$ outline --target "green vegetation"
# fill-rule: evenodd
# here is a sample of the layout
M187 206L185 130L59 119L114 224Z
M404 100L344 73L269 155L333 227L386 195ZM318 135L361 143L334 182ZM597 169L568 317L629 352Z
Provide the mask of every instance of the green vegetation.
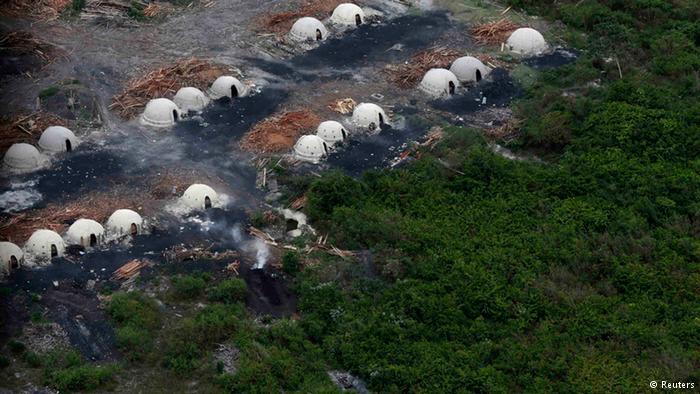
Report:
M283 255L282 260L282 268L284 272L290 275L295 275L299 272L300 268L300 259L298 253L289 251Z
M247 285L243 279L236 278L225 280L220 283L209 292L209 301L219 302L227 304L231 304L244 301L247 290Z
M223 280L216 283L210 278L203 282L208 285L208 305L195 307L185 312L186 316L165 322L153 300L138 292L114 293L107 305L107 312L115 324L120 348L127 356L127 360L135 365L162 368L163 379L174 382L196 379L201 382L203 392L277 392L281 391L312 392L336 392L327 377L321 348L311 342L298 322L287 320L257 324L248 316L243 301L247 290L244 280L236 278ZM225 371L222 362L214 359L213 355L219 344L225 344L237 352L234 366L236 373L232 374ZM177 279L192 282L191 278L202 279L202 276L184 276ZM179 306L193 305L186 300L175 298ZM81 370L70 370L75 374ZM59 376L64 380L65 372Z
M237 329L242 319L245 315L245 308L239 304L229 305L215 304L205 307L192 318L184 319L169 335L165 345L164 365L178 374L187 376L198 369L205 367L205 357L215 344L230 337Z
M322 392L329 393L337 391L329 380L325 372L322 353L320 348L314 345L306 338L302 329L296 322L288 320L282 320L273 324L269 329L253 330L249 333L242 333L235 338L234 342L241 351L236 373L218 375L217 382L225 391L230 393L247 392L265 393L276 392Z
M40 92L38 96L41 100L45 100L57 94L60 90L60 88L56 86L50 86L40 91Z
M176 277L173 281L173 294L175 298L182 300L190 300L201 296L204 292L208 279L208 275L204 274L200 274L198 275L191 275Z
M107 312L114 322L116 326L117 344L132 361L144 359L148 353L153 350L154 338L154 331L159 328L161 319L154 301L135 292L129 293L117 293L113 295L107 306Z
M98 366L86 363L78 353L74 351L56 351L44 357L42 363L44 367L45 384L59 391L88 391L107 388L114 383L114 375L118 368L114 365Z
M437 148L406 169L366 173L359 181L333 171L310 185L307 210L315 225L339 247L371 250L379 278L330 261L305 269L298 278L303 331L326 352L328 362L360 375L378 392L536 391L639 392L657 375L688 382L700 380L700 246L697 229L700 218L700 106L699 53L700 11L695 2L583 1L555 2L515 1L511 3L562 20L576 29L564 33L578 44L586 32L586 51L576 63L539 74L515 109L524 122L521 137L510 147L540 153L549 163L513 161L494 154L477 132L452 127ZM439 156L458 172L446 169L434 156Z
M127 15L131 18L138 21L142 21L148 18L144 15L144 8L140 2L136 1L132 1L129 8L127 12Z
M80 13L84 8L86 4L86 0L72 0L71 5L69 11L70 9L71 14L76 15L80 14Z

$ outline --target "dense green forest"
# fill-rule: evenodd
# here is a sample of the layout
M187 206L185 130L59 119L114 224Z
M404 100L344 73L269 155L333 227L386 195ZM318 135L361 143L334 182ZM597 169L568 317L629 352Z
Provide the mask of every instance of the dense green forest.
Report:
M477 131L449 128L447 139L406 169L367 173L358 180L333 172L310 184L308 210L316 225L330 234L333 242L342 247L371 250L378 277L359 265L325 261L298 274L304 333L323 349L329 363L357 374L378 392L534 391L545 392L637 392L648 388L650 380L700 382L700 117L700 52L700 7L697 2L652 0L558 1L512 0L512 5L565 23L567 38L584 52L575 64L543 73L515 108L524 122L519 139L510 147L540 154L545 162L509 160L493 154Z

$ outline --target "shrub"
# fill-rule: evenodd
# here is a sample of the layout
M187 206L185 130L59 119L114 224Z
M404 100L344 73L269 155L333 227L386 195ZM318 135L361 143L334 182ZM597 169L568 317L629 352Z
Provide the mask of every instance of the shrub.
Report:
M120 292L112 295L111 299L107 305L107 312L114 321L120 326L125 326L130 325L151 330L157 328L160 323L160 317L158 308L154 301L137 292L126 293Z
M310 216L320 219L330 219L330 216L335 208L350 205L363 195L363 184L350 177L345 175L338 171L332 171L322 178L312 183L309 190L307 209Z
M201 276L188 275L190 276L185 276L174 278L173 283L174 289L173 287L174 296L179 299L184 300L190 300L198 297L202 295L206 286L206 280Z
M243 279L235 278L222 281L217 286L210 290L209 297L210 300L216 302L220 302L228 304L244 301L247 290L247 285Z
M75 14L79 14L84 8L86 4L86 0L72 0L71 7L71 11Z
M197 313L196 317L184 319L166 338L163 365L181 375L189 374L204 363L203 358L212 346L224 340L233 335L240 321L245 316L245 308L239 304L213 304L206 307Z
M283 255L282 260L282 268L284 272L290 275L295 275L299 272L300 268L300 262L299 255L292 251L288 251Z
M127 351L127 356L131 361L142 360L153 349L154 331L160 326L160 315L157 306L154 301L136 292L126 293L120 293L113 294L111 301L107 305L107 312L116 324L117 345L122 349Z
M109 383L114 381L114 375L116 371L116 367L111 365L109 366L102 366L82 365L47 373L46 384L60 391L84 391L95 390L104 386Z
M132 1L129 8L127 12L127 15L131 18L138 21L142 21L146 19L143 6L139 2L135 1Z
M80 354L73 350L56 350L43 357L44 373L44 384L60 391L88 391L106 387L110 383L114 382L114 376L117 370L117 366L112 364L102 366L87 364L83 359Z
M30 351L25 353L24 352L23 359L30 367L37 368L41 366L42 364L42 358L36 353L32 351Z

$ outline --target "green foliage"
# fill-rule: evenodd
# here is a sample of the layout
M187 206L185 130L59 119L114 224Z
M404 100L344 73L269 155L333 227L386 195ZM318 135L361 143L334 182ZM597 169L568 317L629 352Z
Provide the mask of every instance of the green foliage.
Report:
M697 239L700 216L700 96L698 39L700 30L697 3L689 0L508 0L509 4L567 23L564 35L582 46L582 56L572 64L547 71L519 68L528 84L514 111L522 121L519 138L511 147L532 150L547 162L509 160L493 153L478 131L447 127L445 139L408 168L368 172L358 180L333 171L318 179L279 172L287 200L308 193L307 211L317 229L332 236L332 243L342 248L367 250L371 255L371 265L325 259L300 272L296 253L283 255L283 270L295 276L302 320L248 319L243 305L245 282L225 280L205 293L212 303L158 332L161 346L154 352L154 336L161 326L157 308L140 295L115 294L107 309L117 326L118 343L134 360L145 357L136 349L145 349L175 374L211 381L225 392L335 392L324 371L335 367L361 376L375 392L641 392L653 376L675 381L699 381L700 359L700 244ZM60 363L41 359L53 386L71 390L104 385L111 377L67 353ZM208 278L187 275L173 280L175 300L191 300L204 296ZM223 373L223 365L212 361L211 351L222 342L240 349L235 375ZM142 18L141 8L135 8L132 17Z
M233 335L245 313L244 308L239 304L214 304L206 307L197 313L196 317L184 319L170 334L165 343L164 365L170 369L181 375L190 374L202 365L203 359L213 345Z
M146 19L146 17L144 14L144 9L141 3L137 1L132 1L129 8L127 12L127 15L131 18L138 21L142 21Z
M44 384L60 391L89 391L107 388L109 385L114 383L114 376L118 368L114 365L106 365L102 366L87 364L77 352L73 351L57 350L45 356L42 365L44 365Z
M60 88L56 86L50 86L40 91L38 96L41 100L45 100L57 94L60 90Z
M290 275L295 275L299 272L300 268L300 259L298 253L293 252L288 250L282 257L282 268L284 272Z
M249 217L250 222L253 227L260 228L264 227L267 223L267 222L264 215L264 211L259 210L252 213Z
M151 329L157 328L160 320L158 308L154 301L137 292L132 292L126 293L120 292L112 295L106 309L111 318L119 325L125 326L130 325Z
M70 9L73 14L76 15L80 13L84 8L86 4L86 0L72 0Z
M117 345L126 352L129 359L133 361L144 359L148 353L153 350L154 332L160 325L160 315L157 306L154 301L137 292L123 293L114 293L107 306L107 312L116 325Z
M282 320L275 323L267 331L262 331L253 338L239 338L238 342L242 347L235 375L223 374L217 378L217 384L226 392L234 393L243 392L263 393L278 392L337 392L326 375L322 361L321 350L306 339L303 331L294 321Z
M41 366L42 365L42 361L41 356L40 357L37 353L30 351L29 352L25 352L23 355L23 359L29 366L33 368L37 368Z
M220 302L227 304L231 304L244 301L247 290L247 285L243 279L236 278L225 280L209 291L209 301Z
M307 211L317 218L329 219L334 207L350 204L362 196L363 192L362 188L362 184L351 178L344 176L340 171L333 171L326 175L322 180L313 182L310 188L310 197L307 206Z
M116 367L112 366L100 366L82 365L56 371L48 374L46 381L48 385L58 390L65 391L90 391L103 387L109 383L113 382Z
M207 278L201 275L189 275L185 276L177 277L173 279L173 293L176 298L182 300L190 300L198 297L202 295L206 286Z

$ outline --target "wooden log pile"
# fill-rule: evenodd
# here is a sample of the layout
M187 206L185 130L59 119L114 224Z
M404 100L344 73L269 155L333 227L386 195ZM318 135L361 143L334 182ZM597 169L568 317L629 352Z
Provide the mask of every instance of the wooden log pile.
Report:
M133 259L126 263L115 271L112 276L112 279L119 280L131 279L140 273L143 268L154 265L151 261L145 260Z

